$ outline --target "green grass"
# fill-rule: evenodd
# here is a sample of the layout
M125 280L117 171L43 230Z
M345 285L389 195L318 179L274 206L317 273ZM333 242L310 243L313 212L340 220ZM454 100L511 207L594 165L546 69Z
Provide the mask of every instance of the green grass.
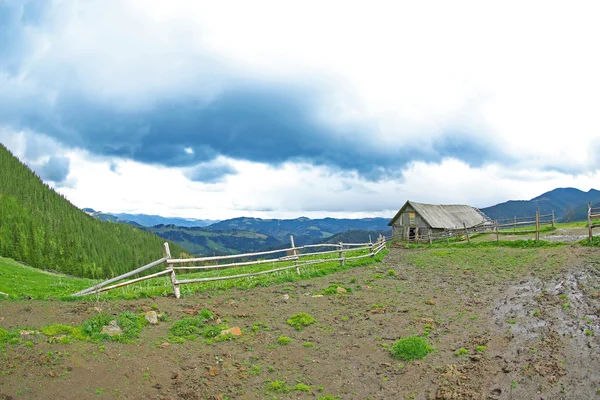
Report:
M287 336L279 336L277 340L277 343L281 345L287 345L291 342L291 338Z
M96 281L90 279L76 278L54 273L48 272L21 264L11 259L0 257L0 291L9 295L9 299L14 299L30 297L40 299L46 299L51 298L62 299L69 298L70 295L93 285ZM0 299L4 297L0 295Z
M462 347L458 349L455 352L456 355L464 355L468 354L468 350L466 348Z
M128 311L124 311L116 316L105 314L98 314L91 317L78 326L74 326L62 324L49 324L39 329L40 333L48 338L48 342L71 343L76 340L81 341L91 341L95 342L110 341L129 343L133 342L138 339L144 327L147 323L144 314L138 314ZM4 350L7 345L19 345L23 342L20 336L20 331L25 328L16 328L11 331L8 331L0 327L0 353ZM105 326L115 319L122 331L121 335L110 336L101 332L104 326ZM26 345L34 346L33 342L26 342Z
M558 272L566 261L566 255L561 246L533 247L514 248L509 246L461 246L459 247L439 247L423 248L419 251L406 252L402 254L403 261L411 264L420 269L433 270L440 274L472 279L499 280L514 279L528 275L533 272L538 276L549 277Z
M317 322L317 320L307 313L301 312L289 318L286 322L300 332L304 327L308 326Z
M394 358L399 358L405 361L421 360L434 350L433 346L424 338L417 336L410 336L408 337L398 339L393 345L390 350L391 353Z
M268 381L267 385L266 387L267 391L279 393L283 394L292 392L293 391L297 391L309 393L312 387L303 383L299 383L293 386L289 386L285 381L279 380L275 380L273 381Z
M405 245L405 248L413 249L424 248L495 248L499 247L508 248L519 248L523 249L528 248L537 248L558 247L565 246L565 243L557 242L550 242L541 240L537 242L534 240L520 240L508 241L492 241L472 242L471 244L464 242L457 243L435 242L431 244L411 243Z
M584 246L589 247L600 247L600 237L596 236L593 236L591 243L589 239L587 239L587 238L580 241L579 243Z
M0 291L8 294L10 299L21 299L25 298L73 300L72 294L101 282L96 280L77 278L47 272L23 265L12 260L0 257ZM265 286L308 279L323 276L352 268L369 265L382 260L388 250L383 250L374 257L368 257L355 260L348 260L342 267L338 261L328 261L300 268L300 274L293 268L263 275L215 281L181 285L180 289L182 295L212 290L249 289L260 286ZM171 295L173 291L170 278L163 276L134 284L95 295L82 296L81 299L97 298L102 299L131 299ZM281 267L293 265L293 262L279 262L231 268L223 270L211 270L193 273L185 273L177 272L178 279L186 279L216 277L259 272ZM336 254L317 256L307 256L301 260L308 261L314 260L318 257L325 258L335 258ZM348 257L362 253L358 251L346 253ZM5 297L0 294L0 300Z
M196 338L203 337L208 339L217 337L221 332L223 330L228 329L228 326L223 324L211 325L208 323L215 318L214 314L210 310L202 309L197 317L191 317L182 319L174 322L169 331L169 339L174 342L183 342L186 340L195 340Z
M333 295L348 294L352 292L351 288L336 284L332 284L326 288L321 291L320 294L327 295ZM342 288L345 289L345 292L342 291L342 293L338 292L338 288Z

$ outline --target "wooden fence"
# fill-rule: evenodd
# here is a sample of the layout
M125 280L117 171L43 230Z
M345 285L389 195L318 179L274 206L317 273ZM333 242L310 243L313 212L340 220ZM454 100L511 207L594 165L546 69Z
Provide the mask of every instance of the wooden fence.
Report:
M592 232L594 228L596 228L600 227L600 223L594 223L594 220L596 220L600 219L600 207L593 208L591 203L589 203L588 206L588 227L589 241L591 242L593 238L593 234Z
M495 233L498 242L500 234L509 234L513 231L515 234L528 233L536 233L536 241L539 241L539 237L542 225L550 225L553 229L555 226L554 210L551 214L541 215L537 211L535 216L517 217L487 221L476 226L468 227L463 223L463 229L450 229L439 232L431 233L430 231L425 235L418 236L410 240L413 242L433 243L435 241L447 241L454 240L462 241L466 240L470 243L471 239L471 235L478 233ZM597 208L598 213L595 218L600 219L600 208ZM522 229L531 225L532 229ZM595 226L600 228L600 223Z
M175 259L171 255L168 243L164 243L165 257L129 272L98 284L74 294L74 296L81 296L99 293L163 275L169 275L176 298L180 298L180 285L186 284L247 277L267 274L294 268L299 275L301 268L327 262L337 261L343 266L346 261L369 257L373 257L386 247L386 237L380 236L375 243L353 243L321 244L294 246L293 237L290 237L292 247L284 249L233 255ZM176 271L206 271L217 270L272 263L274 268L262 271L229 275L188 279L179 279ZM124 279L134 276L163 263L167 265L164 270L148 275L121 282ZM284 253L284 256L274 257L277 253ZM231 262L236 259L243 261Z

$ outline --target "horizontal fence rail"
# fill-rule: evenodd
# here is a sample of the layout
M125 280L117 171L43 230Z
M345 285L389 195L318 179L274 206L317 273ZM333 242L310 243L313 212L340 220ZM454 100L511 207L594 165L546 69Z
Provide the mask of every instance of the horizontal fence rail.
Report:
M255 276L293 269L299 274L301 268L328 262L339 262L342 267L347 261L370 257L373 257L386 248L387 241L391 239L380 235L375 243L355 243L319 244L298 246L294 245L293 237L290 237L291 247L283 249L231 255L174 259L171 255L168 243L163 243L166 256L149 264L86 289L74 294L74 297L99 293L157 277L169 274L176 299L180 297L180 285ZM262 264L272 264L273 268L267 270L236 274L187 279L178 279L176 271L203 271L220 270ZM122 280L136 275L160 264L166 264L166 268L161 271L122 282ZM285 253L282 257L263 259L252 259L257 257L274 255L280 253ZM318 251L307 251L308 249L332 248L336 250ZM306 257L318 257L320 258L301 260ZM323 257L332 254L338 257ZM242 259L236 262L230 262L236 259ZM201 265L188 265L192 263ZM287 265L280 266L283 262ZM110 286L110 284L120 282Z

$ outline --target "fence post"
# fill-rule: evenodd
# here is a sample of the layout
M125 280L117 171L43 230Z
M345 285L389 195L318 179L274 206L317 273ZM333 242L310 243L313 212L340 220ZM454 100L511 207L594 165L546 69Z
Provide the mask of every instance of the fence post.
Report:
M516 220L517 218L515 214L514 219L514 225L513 230L515 234L516 232Z
M497 242L499 242L498 224L498 222L496 219L495 224L495 229Z
M591 208L591 203L592 202L589 202L588 205L588 234L590 243L591 243L593 239L592 228Z
M369 234L369 249L371 257L374 257L373 244L371 241L371 238Z
M539 242L540 230L539 211L536 211L536 218L535 222L536 234L536 242Z
M554 210L552 210L552 229L556 228L555 227L555 219Z
M340 266L344 266L344 259L343 244L344 243L340 242L338 244L340 248L339 254L340 262Z
M298 254L295 248L295 245L293 235L290 236L291 246L293 250L293 256L295 256L294 264L295 262L296 266L298 262L297 261L298 259L297 254ZM300 271L298 266L296 269L297 274L300 275Z
M428 236L430 246L432 243L431 232L432 231L428 230Z
M463 221L463 225L467 236L468 244L472 243L470 241L470 237L469 232L467 228L465 223Z
M168 264L168 261L167 263L167 269L170 269L170 276L175 296L178 300L180 297L180 289L178 284L177 283L176 275L172 265ZM171 259L172 258L168 242L164 242L165 255L166 254L167 261Z

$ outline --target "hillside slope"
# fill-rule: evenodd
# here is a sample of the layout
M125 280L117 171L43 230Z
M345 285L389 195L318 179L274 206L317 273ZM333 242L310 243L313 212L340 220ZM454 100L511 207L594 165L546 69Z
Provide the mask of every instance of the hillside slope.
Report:
M195 254L206 255L223 255L253 252L280 245L280 241L272 237L254 232L238 230L228 231L212 231L199 227L184 227L172 225L158 225L153 227L143 227L143 229L176 243L186 250Z
M0 144L0 256L11 258L41 269L52 270L75 276L97 278L117 275L162 257L164 240L152 234L127 225L101 221L88 215L73 205L45 184L29 169ZM172 254L180 254L183 250L178 246L172 245Z
M316 219L311 219L303 217L295 219L266 219L241 217L227 220L211 225L205 228L212 231L227 230L242 230L254 232L273 237L282 242L289 242L289 236L293 234L296 244L312 243L326 239L335 234L351 230L366 230L374 231L387 230L388 218L339 219L332 218Z
M486 215L492 219L496 219L529 216L534 216L539 204L541 214L549 214L554 210L555 216L557 220L583 220L587 218L587 205L590 201L596 206L600 206L600 191L593 189L586 192L573 188L557 188L534 198L530 200L512 200L481 209Z

